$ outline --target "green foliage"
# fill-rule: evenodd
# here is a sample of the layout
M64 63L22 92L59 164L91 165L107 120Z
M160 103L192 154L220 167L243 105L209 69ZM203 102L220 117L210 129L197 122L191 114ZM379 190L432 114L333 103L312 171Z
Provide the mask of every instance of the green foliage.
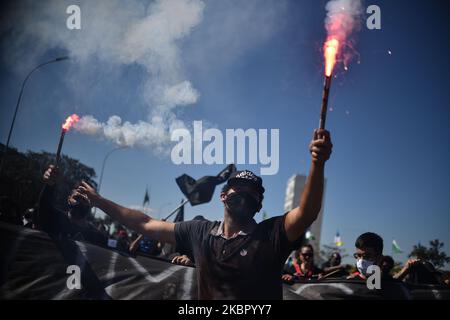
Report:
M25 209L36 206L41 191L43 187L42 176L49 165L55 163L55 154L44 152L35 152L29 151L25 153L19 152L16 149L10 148L4 161L3 167L0 173L0 196L12 199L19 207L20 212L24 212ZM84 180L96 188L97 185L94 179L96 175L94 169L85 165L78 160L66 156L62 156L59 168L60 176L57 186L56 200L55 205L61 208L66 208L66 199L71 190L79 181ZM0 158L3 158L5 146L0 143Z
M439 241L439 239L436 239L429 242L430 246L429 248L423 246L419 243L418 245L413 245L413 249L409 255L409 257L414 257L431 262L436 268L444 268L445 264L450 262L450 259L443 250L444 243Z
M346 256L347 258L348 254L346 254L346 250L342 247L337 247L337 246L333 244L331 245L322 245L322 247L320 251L320 255L321 261L328 261L330 258L333 252L337 252L340 254L342 261Z

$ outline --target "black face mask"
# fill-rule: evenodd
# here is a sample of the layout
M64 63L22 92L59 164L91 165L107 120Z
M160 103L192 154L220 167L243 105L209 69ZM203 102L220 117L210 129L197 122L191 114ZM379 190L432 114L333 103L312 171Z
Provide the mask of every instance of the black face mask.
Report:
M230 214L234 218L241 220L248 220L252 218L257 211L259 211L259 205L258 201L253 198L248 192L235 192L228 194L226 199L225 204Z
M85 218L88 214L90 211L90 207L79 203L72 205L69 204L70 215L77 219Z

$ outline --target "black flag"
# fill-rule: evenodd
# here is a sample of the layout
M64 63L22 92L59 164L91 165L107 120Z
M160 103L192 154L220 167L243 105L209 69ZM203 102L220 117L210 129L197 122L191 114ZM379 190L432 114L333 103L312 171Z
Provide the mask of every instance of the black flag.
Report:
M149 198L148 188L146 188L145 194L144 196L143 207L148 206L150 202L150 196Z
M186 197L189 201L192 206L200 204L209 202L214 194L215 186L225 182L229 177L232 173L236 171L236 168L234 164L230 164L216 176L205 176L197 180L194 179L188 175L184 174L176 179L176 182L182 192Z

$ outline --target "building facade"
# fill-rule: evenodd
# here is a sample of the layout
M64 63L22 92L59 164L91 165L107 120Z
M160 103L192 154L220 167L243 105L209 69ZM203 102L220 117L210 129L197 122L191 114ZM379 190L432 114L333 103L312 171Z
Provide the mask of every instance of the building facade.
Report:
M303 192L307 178L305 175L301 175L295 174L288 180L286 190L284 206L284 212L287 212L298 206L300 202L300 197ZM324 190L323 194L321 210L317 218L313 223L308 230L311 237L305 242L312 245L314 249L314 255L316 264L320 263L320 245L322 222L323 218L324 204L323 206L324 201L326 186L326 179L324 182Z

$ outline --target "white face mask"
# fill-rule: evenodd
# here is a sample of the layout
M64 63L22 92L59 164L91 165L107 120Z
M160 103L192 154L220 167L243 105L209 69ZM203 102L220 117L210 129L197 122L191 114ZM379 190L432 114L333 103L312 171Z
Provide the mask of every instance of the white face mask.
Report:
M356 265L358 270L362 275L366 275L367 270L369 266L374 265L374 262L369 260L362 259L358 259Z

